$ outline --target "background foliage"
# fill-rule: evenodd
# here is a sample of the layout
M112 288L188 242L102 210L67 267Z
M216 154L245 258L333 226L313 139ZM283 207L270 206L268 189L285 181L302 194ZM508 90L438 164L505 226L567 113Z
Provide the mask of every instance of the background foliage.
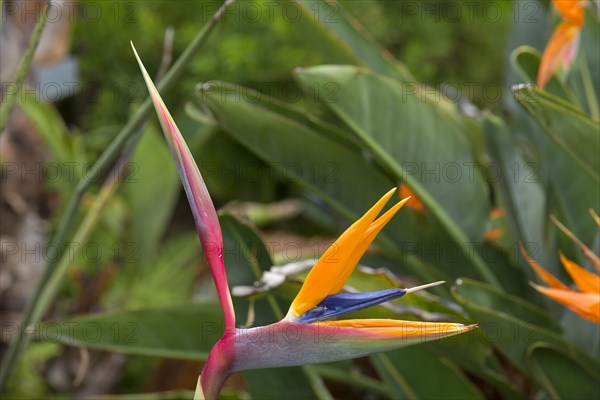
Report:
M250 17L250 3L265 11L267 2L243 2L226 16L184 75L165 97L200 166L221 215L230 285L253 285L271 266L318 256L337 234L392 185L407 185L425 207L405 207L381 234L376 247L366 255L347 286L364 291L443 279L448 285L368 310L368 316L477 322L481 328L469 334L357 360L309 367L326 385L333 398L595 398L600 384L598 327L536 293L527 283L538 280L523 258L518 243L565 284L572 282L558 262L558 250L588 269L592 266L548 217L553 214L598 255L600 231L587 210L598 209L598 22L596 10L589 8L578 57L569 75L554 77L544 93L529 85L511 85L535 81L540 56L556 18L546 2L485 1L481 2L341 1L332 6L323 1L276 1L274 16ZM134 399L137 392L156 391L156 398L185 398L194 386L200 363L220 335L221 319L211 281L175 171L154 118L144 128L121 185L108 198L83 240L101 247L103 256L92 259L82 252L68 262L68 274L45 324L36 327L40 340L30 344L14 375L30 378L14 380L9 388L14 395L47 396L58 393L35 372L34 363L63 357L71 346L88 347L93 354L124 353L120 379L112 391ZM57 112L43 103L22 105L38 126L54 159L66 162L95 160L146 95L128 43L132 38L147 66L159 66L164 32L168 25L175 27L174 57L183 51L220 2L127 2L117 15L112 2L101 3L104 17L92 23L81 18L74 33L74 51L80 58L84 91L62 108L69 123L68 129ZM243 372L230 379L224 398L313 398L316 394L303 367ZM253 296L234 299L238 322L273 323L294 297L306 272L299 272ZM172 359L193 360L170 386L153 383ZM93 211L107 185L99 181L86 195L78 220ZM63 204L75 187L70 181L51 185ZM285 6L303 11L297 19L281 15ZM90 337L89 326L97 328L98 335Z

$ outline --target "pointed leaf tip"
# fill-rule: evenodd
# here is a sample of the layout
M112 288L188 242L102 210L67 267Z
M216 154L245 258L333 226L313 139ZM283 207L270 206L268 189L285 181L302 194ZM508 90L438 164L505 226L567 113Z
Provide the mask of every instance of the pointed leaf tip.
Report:
M210 266L219 298L224 312L226 328L235 328L235 318L222 256L223 244L222 235L216 212L208 191L198 168L184 139L142 62L132 42L132 48L147 86L153 104L159 119L166 140L171 152L188 199L205 255Z

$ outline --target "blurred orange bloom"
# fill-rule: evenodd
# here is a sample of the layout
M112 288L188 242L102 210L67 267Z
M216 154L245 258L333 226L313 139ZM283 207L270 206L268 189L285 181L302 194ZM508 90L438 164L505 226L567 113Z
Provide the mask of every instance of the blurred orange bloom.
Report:
M586 270L567 258L560 252L560 258L564 267L572 278L579 290L573 290L561 282L550 273L538 264L527 254L522 246L520 246L526 260L539 276L549 287L545 287L532 283L531 284L536 290L557 302L565 306L582 317L596 323L600 323L600 276Z
M400 198L405 198L410 197L406 204L406 206L416 212L422 213L423 214L427 214L427 210L425 206L412 190L410 189L408 185L404 183L399 183L399 194Z
M584 23L584 11L585 1L577 0L553 0L553 4L563 19L579 27L583 27Z
M540 90L544 88L548 81L561 65L569 69L578 50L580 32L584 24L584 11L585 1L579 0L553 0L553 4L561 16L563 20L556 28L543 54L538 73L537 84Z

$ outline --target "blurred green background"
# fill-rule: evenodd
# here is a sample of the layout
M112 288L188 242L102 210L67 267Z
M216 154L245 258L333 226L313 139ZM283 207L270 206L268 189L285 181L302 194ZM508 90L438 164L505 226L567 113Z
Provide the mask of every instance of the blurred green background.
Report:
M473 398L595 398L598 391L599 326L542 296L528 285L539 281L519 250L520 242L534 258L566 284L576 288L558 260L559 250L588 270L595 265L550 217L562 223L597 255L600 244L600 232L588 210L598 211L598 9L590 2L574 67L559 71L544 92L524 83L535 81L542 51L560 18L549 1L336 1L264 1L236 1L164 98L196 158L221 218L230 286L251 286L272 266L316 257L384 191L399 184L424 202L426 207L406 206L388 226L362 262L347 286L365 291L446 279L445 286L352 315L363 317L445 320L481 324L472 335L465 335L356 360L309 367L334 398L394 399ZM55 281L56 298L47 299L46 323L35 327L39 338L28 345L8 386L10 395L25 397L104 395L108 398L189 398L207 352L220 335L221 322L212 281L195 234L192 216L156 119L152 113L137 139L127 142L130 162L121 179L111 178L114 169L103 170L85 192L66 239L79 246L72 257L58 260L63 276ZM217 1L85 1L74 24L72 52L79 59L82 91L54 107L33 102L23 105L55 162L87 164L99 158L138 110L147 93L129 44L132 40L151 75L156 75L162 58L165 30L174 28L173 60L181 54L221 3ZM227 383L222 398L322 398L302 368L237 373ZM279 287L265 287L252 296L234 296L238 324L268 324L278 319L273 303L286 311L306 273L288 275ZM48 234L56 233L78 181L59 180L44 186L53 199ZM86 17L85 8L100 10L97 18ZM85 330L99 326L98 337Z

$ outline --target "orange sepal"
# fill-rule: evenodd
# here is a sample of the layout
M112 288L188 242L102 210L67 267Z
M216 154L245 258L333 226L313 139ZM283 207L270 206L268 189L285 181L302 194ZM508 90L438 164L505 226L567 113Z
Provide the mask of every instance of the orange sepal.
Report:
M552 288L566 290L570 290L569 287L564 284L545 269L538 264L526 251L523 245L519 243L520 249L524 257L527 262L535 271L538 275L546 284Z
M545 50L539 67L537 85L541 91L555 72L563 65L567 68L569 68L575 56L578 44L578 40L580 29L577 25L567 21L561 23L554 32Z
M586 293L580 293L569 289L565 290L564 289L548 288L531 283L531 284L536 290L559 303L565 306L582 317L596 323L600 323L600 294Z
M553 4L563 19L570 22L578 27L582 27L584 24L584 2L579 0L553 0Z
M582 292L596 294L600 297L600 276L584 269L574 262L566 258L562 252L559 253L561 262L575 283Z

